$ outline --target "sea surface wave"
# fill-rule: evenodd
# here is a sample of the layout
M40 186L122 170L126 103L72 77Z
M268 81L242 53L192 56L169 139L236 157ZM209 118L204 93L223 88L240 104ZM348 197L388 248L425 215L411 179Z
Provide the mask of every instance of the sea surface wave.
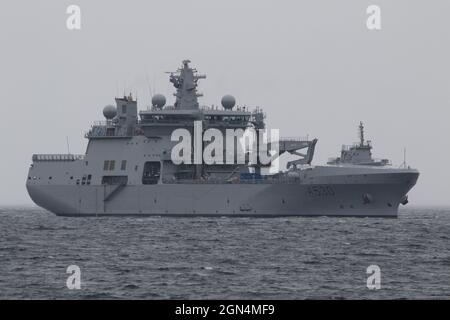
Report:
M0 207L0 298L7 299L450 299L450 208L413 208L401 209L398 219L364 218L293 217L289 218L168 218L164 217L132 218L103 217L99 218L62 218L38 208ZM68 265L78 265L81 271L81 290L69 290L66 285ZM367 269L372 264L381 268L381 290L367 289Z

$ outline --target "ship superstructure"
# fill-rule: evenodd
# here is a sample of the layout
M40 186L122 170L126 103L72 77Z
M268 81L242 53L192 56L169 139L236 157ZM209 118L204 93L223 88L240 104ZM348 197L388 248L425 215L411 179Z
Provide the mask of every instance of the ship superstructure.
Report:
M362 122L360 122L359 129L359 134L360 142L352 145L343 145L341 151L341 156L336 158L330 158L327 164L344 165L354 165L377 166L385 166L392 165L388 159L373 159L371 149L372 151L372 146L371 141L365 141L364 136L364 126Z
M36 204L56 214L69 216L102 215L158 215L181 216L201 215L208 216L280 216L303 215L356 216L396 216L399 203L406 203L406 195L416 182L419 173L415 169L389 167L386 159L379 162L372 159L370 142L364 142L362 123L360 144L342 151L340 158L324 166L312 165L317 139L301 138L280 138L278 142L279 155L287 152L297 156L297 160L289 162L287 170L267 174L268 166L257 157L256 161L250 160L250 154L246 153L244 162L199 162L175 163L172 152L179 142L173 140L174 130L182 129L194 137L200 129L202 134L211 129L226 136L228 130L256 130L265 129L265 115L261 108L251 108L236 105L234 96L226 95L221 99L222 106L199 106L198 80L207 78L189 66L190 60L185 60L177 71L169 74L169 79L176 91L174 104L166 106L166 98L158 93L152 97L152 107L138 112L136 100L130 95L115 99L116 105L107 105L103 111L106 121L96 122L84 136L89 140L85 155L60 154L55 155L33 154L33 162L30 168L26 186L31 197ZM192 159L200 145L200 152L214 143L215 139L199 141L192 139ZM223 149L223 159L227 158L229 150ZM236 151L237 142L231 150Z

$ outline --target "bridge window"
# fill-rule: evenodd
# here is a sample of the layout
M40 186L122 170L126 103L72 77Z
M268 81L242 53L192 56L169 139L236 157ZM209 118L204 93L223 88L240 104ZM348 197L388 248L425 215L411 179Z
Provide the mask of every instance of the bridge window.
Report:
M115 169L115 160L106 160L105 159L104 164L103 170L106 171L111 171Z
M126 185L128 181L128 176L103 176L101 181L102 185Z
M106 136L114 136L115 134L115 128L107 128L106 131Z
M126 166L127 162L126 160L122 160L121 165L121 170L126 170Z
M161 172L161 163L158 161L148 161L150 162L145 162L144 167L142 181L143 184L157 184L159 180Z

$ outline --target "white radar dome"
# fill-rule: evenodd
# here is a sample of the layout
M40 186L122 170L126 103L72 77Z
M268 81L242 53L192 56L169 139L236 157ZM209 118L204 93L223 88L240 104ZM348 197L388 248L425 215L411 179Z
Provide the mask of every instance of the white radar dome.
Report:
M236 102L235 98L231 95L226 95L222 97L221 103L222 105L225 109L230 110L234 107Z
M161 108L165 105L166 101L166 99L164 95L160 94L155 94L152 98L151 103L152 101L152 106L159 108Z
M110 120L114 118L117 114L117 110L115 106L111 105L108 105L104 107L103 111L103 115L104 115L106 119Z

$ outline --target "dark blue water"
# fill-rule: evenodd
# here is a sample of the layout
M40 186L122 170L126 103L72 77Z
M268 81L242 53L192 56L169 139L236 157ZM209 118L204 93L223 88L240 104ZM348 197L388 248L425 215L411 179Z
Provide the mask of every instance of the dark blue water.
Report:
M165 218L62 218L37 208L2 208L0 212L0 298L51 299L57 298L82 299L123 298L150 299L302 299L309 298L342 299L360 298L371 299L418 299L450 299L450 209L436 209L410 208L401 211L398 219L363 218ZM81 290L69 290L66 286L66 267L75 264L81 268ZM374 263L381 268L381 290L368 290L366 268Z

